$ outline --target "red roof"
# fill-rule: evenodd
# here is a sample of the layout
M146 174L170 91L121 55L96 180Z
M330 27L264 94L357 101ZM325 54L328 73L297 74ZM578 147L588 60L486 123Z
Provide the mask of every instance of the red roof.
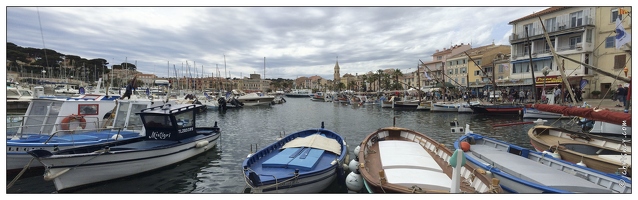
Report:
M555 12L569 8L571 8L572 7L562 6L558 6L556 7L551 7L538 12L536 12L530 15L517 19L513 21L509 22L510 25L515 23L521 21L529 19L536 18L540 16Z

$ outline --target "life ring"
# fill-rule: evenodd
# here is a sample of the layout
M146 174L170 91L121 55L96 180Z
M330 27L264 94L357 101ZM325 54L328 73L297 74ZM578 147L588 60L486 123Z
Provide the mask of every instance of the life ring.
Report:
M86 127L86 120L82 115L78 115L72 114L62 120L61 123L61 129L64 130L69 130L70 124L70 122L75 121L76 121L80 122L79 126L83 128L81 129L85 129Z

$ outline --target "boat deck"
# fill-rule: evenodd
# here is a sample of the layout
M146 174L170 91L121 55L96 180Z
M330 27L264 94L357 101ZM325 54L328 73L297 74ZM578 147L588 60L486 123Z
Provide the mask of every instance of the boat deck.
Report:
M374 192L407 192L420 193L425 191L439 193L449 193L451 185L451 176L453 168L445 163L451 157L437 148L439 148L438 144L428 141L424 138L417 139L413 134L405 132L400 133L403 135L413 135L407 138L381 132L379 141L367 147L367 154L363 160L366 172L366 181L372 181L374 185L380 185L380 171L384 171L388 183L385 185L381 184L383 190L379 190ZM463 166L461 174L461 191L465 193L472 193L483 192L489 189L487 185L483 184L480 180L469 181L472 172Z
M538 184L569 191L581 193L610 193L610 190L587 181L581 178L566 172L560 171L526 158L492 147L485 145L477 144L471 145L471 154L466 154L467 156L497 168L506 173L518 178Z

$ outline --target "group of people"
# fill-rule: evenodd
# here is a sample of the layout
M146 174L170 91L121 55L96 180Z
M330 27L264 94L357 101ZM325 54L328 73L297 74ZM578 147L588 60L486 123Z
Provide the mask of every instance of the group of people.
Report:
M626 107L627 105L627 99L628 91L629 91L628 87L625 87L621 84L619 84L617 90L616 88L615 96L615 100L619 101L618 102L616 105L616 107Z
M554 97L554 103L559 105L562 101L563 102L573 103L571 96L571 95L568 90L562 91L560 86L554 88L554 93L553 91ZM582 101L583 101L582 94L583 93L581 89L572 85L573 92L575 96L574 100L578 103ZM562 99L561 97L562 94Z

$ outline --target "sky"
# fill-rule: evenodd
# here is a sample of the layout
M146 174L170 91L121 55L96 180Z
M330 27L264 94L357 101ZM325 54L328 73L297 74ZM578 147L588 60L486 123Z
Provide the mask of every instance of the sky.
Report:
M63 54L75 55L88 59L104 58L111 64L119 64L125 62L136 64L138 71L155 74L160 77L175 76L175 70L180 75L190 70L193 76L202 76L202 68L205 76L246 77L255 72L266 78L281 78L292 79L317 75L332 81L335 63L339 60L340 74L361 74L380 69L396 68L405 73L415 71L420 58L423 62L431 61L433 52L461 43L478 47L493 43L509 45L508 37L511 33L512 27L509 22L547 8L543 6L492 7L484 6L461 7L449 6L372 7L361 5L355 7L279 6L252 6L245 7L193 6L186 4L179 7L152 7L110 6L68 7L7 5L6 10L6 41L22 47L43 48L51 49Z

